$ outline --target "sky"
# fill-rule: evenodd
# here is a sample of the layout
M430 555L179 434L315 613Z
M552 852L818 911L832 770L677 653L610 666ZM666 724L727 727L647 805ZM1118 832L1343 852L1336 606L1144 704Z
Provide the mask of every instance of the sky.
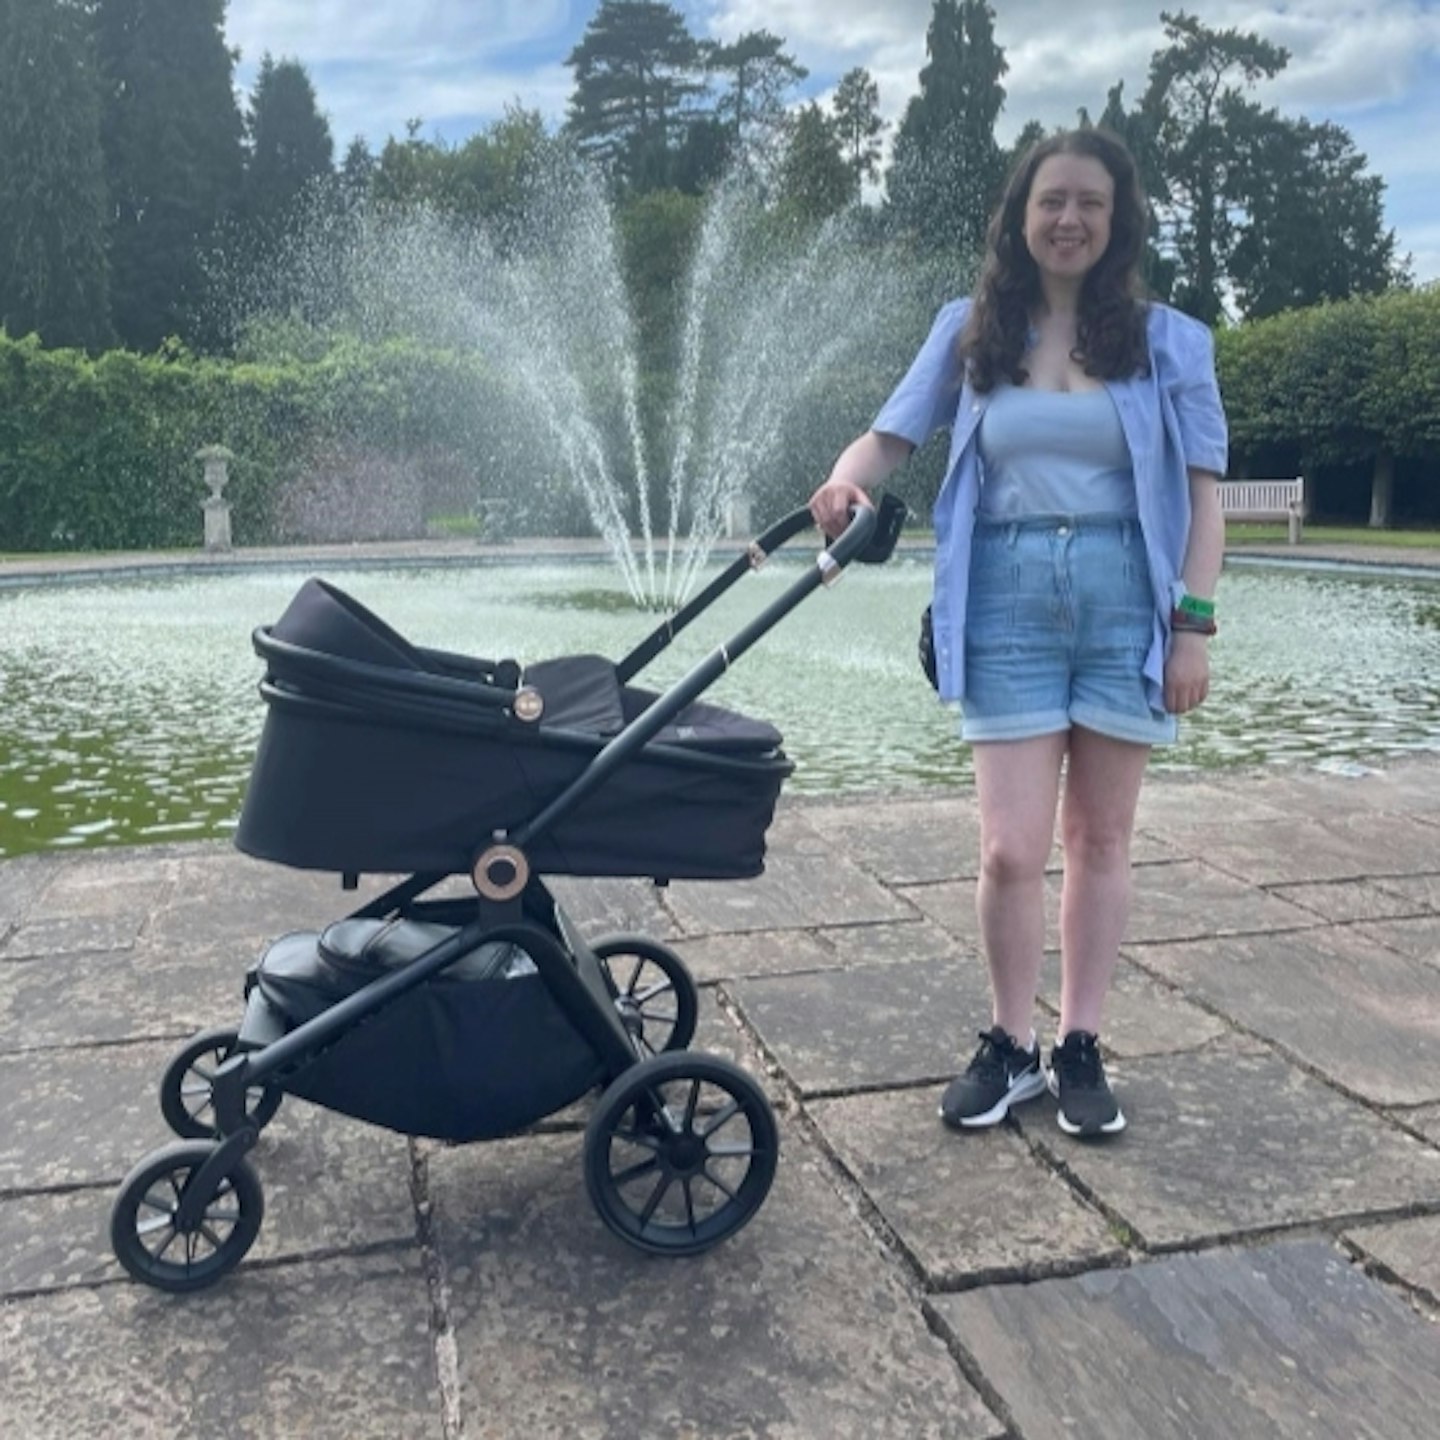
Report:
M1163 44L1161 9L1185 9L1213 28L1247 30L1290 50L1288 67L1252 94L1290 116L1341 124L1386 184L1386 218L1420 282L1440 280L1440 0L1191 0L994 0L996 35L1010 65L998 137L1007 142L1031 118L1048 125L1072 124L1080 105L1098 115L1111 85L1123 79L1127 104L1143 93L1151 54ZM299 60L308 70L340 154L357 134L376 151L418 118L423 137L458 143L494 121L513 103L540 112L553 128L562 123L574 76L564 62L599 7L599 0L405 0L357 5L351 0L228 0L226 36L241 52L236 81L247 94L262 55ZM794 99L825 101L845 71L863 65L879 85L881 114L894 125L918 85L932 0L671 0L695 37L726 41L748 31L769 30L810 73Z

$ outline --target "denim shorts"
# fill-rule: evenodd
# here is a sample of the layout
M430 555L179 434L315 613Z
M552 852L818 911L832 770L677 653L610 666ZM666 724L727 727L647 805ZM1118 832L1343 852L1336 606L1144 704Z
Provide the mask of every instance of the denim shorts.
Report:
M1081 517L1032 517L1014 522L979 520L973 538L965 635L965 691L961 734L966 741L1019 740L1081 727L1121 740L1145 744L1167 744L1176 740L1176 717L1150 708L1142 669L1153 638L1155 603L1142 533L1135 520Z

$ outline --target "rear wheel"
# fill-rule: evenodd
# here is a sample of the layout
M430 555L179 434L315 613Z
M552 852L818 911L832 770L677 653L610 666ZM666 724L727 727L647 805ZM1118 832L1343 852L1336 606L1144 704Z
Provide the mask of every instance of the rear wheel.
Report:
M263 1192L252 1166L241 1156L221 1181L193 1225L182 1225L178 1216L182 1199L199 1170L218 1148L214 1143L187 1140L164 1147L144 1158L125 1179L112 1208L110 1232L113 1250L124 1269L139 1281L170 1293L183 1293L207 1287L234 1268L247 1253L259 1232L264 1213Z
M212 1139L218 1136L213 1100L214 1073L237 1052L239 1039L237 1030L224 1027L202 1031L194 1037L173 1057L160 1082L160 1104L163 1117L176 1135L186 1139ZM273 1085L249 1087L246 1097L246 1119L258 1131L277 1113L283 1093Z
M603 1094L586 1130L584 1153L587 1188L602 1220L616 1234L644 1251L675 1255L701 1253L731 1236L752 1219L768 1194L778 1163L779 1133L769 1101L756 1081L737 1066L717 1056L681 1052L652 1057L624 1072Z
M615 935L603 938L589 947L600 961L622 1020L635 1038L641 1056L684 1050L693 1039L698 1018L698 987L681 957L663 944L640 935Z

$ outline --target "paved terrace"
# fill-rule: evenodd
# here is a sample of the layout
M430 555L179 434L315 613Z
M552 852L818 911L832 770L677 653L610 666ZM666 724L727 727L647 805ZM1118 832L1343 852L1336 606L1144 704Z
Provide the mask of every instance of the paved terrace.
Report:
M253 1157L266 1192L266 1223L248 1261L210 1292L174 1299L122 1279L106 1245L107 1209L122 1175L168 1138L154 1092L168 1058L198 1026L239 1021L241 974L269 937L336 918L354 902L327 879L249 861L219 844L26 857L0 864L0 1430L16 1440L209 1435L394 1440L673 1440L1091 1440L1344 1440L1440 1436L1440 756L1351 777L1302 771L1152 781L1141 805L1136 903L1105 1036L1131 1129L1103 1146L1068 1141L1044 1098L995 1131L958 1137L938 1124L936 1102L987 1010L972 903L977 827L970 793L782 805L766 876L745 884L557 882L568 907L590 930L642 929L677 946L703 984L699 1047L733 1056L764 1080L780 1115L784 1158L770 1201L742 1234L698 1260L649 1259L610 1236L588 1205L581 1168L583 1105L523 1138L461 1148L414 1141L287 1099ZM1044 1001L1053 1013L1059 972L1051 956Z
M86 1435L596 1440L849 1440L1225 1440L1440 1436L1440 759L1428 757L1352 778L1303 771L1151 781L1142 802L1135 910L1104 1037L1132 1128L1101 1147L1066 1140L1043 1099L997 1131L956 1137L934 1118L939 1091L968 1051L987 1004L972 907L976 825L970 794L782 805L765 878L737 885L560 882L564 902L593 931L640 928L677 946L703 983L700 1047L732 1056L764 1080L780 1115L785 1156L772 1198L747 1231L698 1261L651 1261L612 1239L588 1206L580 1166L583 1105L528 1137L467 1148L416 1143L288 1099L254 1156L267 1196L266 1226L245 1265L210 1293L174 1300L121 1279L104 1238L112 1193L133 1162L168 1139L154 1091L169 1056L197 1027L238 1021L240 976L270 937L334 919L355 903L326 880L255 863L215 845L34 857L0 863L0 1434L35 1440ZM471 562L542 547L451 542L383 546L0 560L0 582L273 563ZM1244 548L1246 557L1435 569L1440 553L1307 545ZM1044 1000L1053 1012L1059 976L1051 956Z

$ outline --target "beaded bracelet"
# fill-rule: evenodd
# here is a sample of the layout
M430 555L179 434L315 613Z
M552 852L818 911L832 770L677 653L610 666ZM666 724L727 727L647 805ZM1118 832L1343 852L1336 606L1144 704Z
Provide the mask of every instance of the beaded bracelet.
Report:
M1213 615L1203 617L1176 606L1171 613L1171 631L1176 632L1196 633L1209 637L1215 636L1218 627Z

